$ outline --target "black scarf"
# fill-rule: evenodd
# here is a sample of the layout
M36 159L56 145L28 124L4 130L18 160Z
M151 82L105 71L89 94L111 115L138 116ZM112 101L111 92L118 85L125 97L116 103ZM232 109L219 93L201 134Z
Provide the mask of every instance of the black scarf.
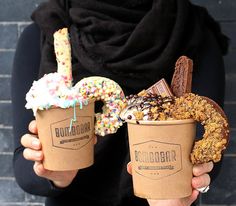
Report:
M193 5L187 0L78 0L64 1L60 0L52 0L41 5L33 14L33 19L40 27L43 35L42 56L40 72L40 76L45 73L56 71L56 65L53 47L53 33L58 29L64 27L68 27L70 32L73 57L73 74L75 81L85 76L99 75L108 77L116 81L124 88L132 88L136 91L146 88L164 76L167 80L173 71L175 62L178 57L182 55L186 55L194 59L205 33L207 28L213 30L224 53L227 47L226 41L226 37L221 34L218 24L209 16L205 9ZM63 2L69 3L65 6Z

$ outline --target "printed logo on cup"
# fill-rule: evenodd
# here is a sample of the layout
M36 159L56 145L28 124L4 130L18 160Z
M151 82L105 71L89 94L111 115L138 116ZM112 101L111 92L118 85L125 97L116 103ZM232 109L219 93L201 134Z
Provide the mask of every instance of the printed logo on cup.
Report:
M182 158L181 145L177 144L156 141L152 140L153 141L150 141L139 143L133 145L133 159L135 163L134 166L134 171L140 175L141 175L150 179L160 179L177 173L182 170Z
M50 125L51 131L52 143L54 147L57 147L67 149L77 150L85 146L92 138L91 128L92 124L92 117L90 116L77 116L77 121L73 122L71 129L70 126L71 118L69 118L56 122L55 122Z

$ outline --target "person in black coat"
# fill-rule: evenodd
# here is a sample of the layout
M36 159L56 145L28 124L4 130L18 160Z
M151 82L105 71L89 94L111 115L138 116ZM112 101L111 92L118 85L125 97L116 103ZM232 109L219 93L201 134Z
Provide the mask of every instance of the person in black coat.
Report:
M220 163L213 168L213 162L193 166L193 178L192 182L193 192L190 197L178 200L152 201L139 198L133 195L132 180L126 169L130 172L127 130L125 125L120 128L117 133L102 138L98 136L95 148L95 164L89 168L68 172L55 172L46 170L42 164L43 155L37 133L37 126L31 111L25 109L25 96L31 86L33 81L38 79L47 73L56 71L56 61L53 49L53 33L57 30L64 27L69 28L72 49L73 79L75 83L84 77L97 75L110 78L120 84L126 95L133 94L147 88L163 77L170 83L173 74L175 61L183 54L194 60L193 83L193 92L203 96L207 96L223 106L224 96L224 66L222 56L227 51L227 38L221 33L218 25L208 14L206 10L200 7L193 5L188 0L173 0L143 1L134 0L120 1L71 0L72 1L51 0L40 5L32 15L33 23L24 30L19 40L15 56L12 77L12 91L13 117L15 145L14 157L13 161L15 176L18 183L25 191L35 195L46 196L46 206L63 206L68 205L91 206L103 206L107 205L121 206L130 205L143 206L191 205L200 193L196 189L210 185L210 178L214 179L219 171Z

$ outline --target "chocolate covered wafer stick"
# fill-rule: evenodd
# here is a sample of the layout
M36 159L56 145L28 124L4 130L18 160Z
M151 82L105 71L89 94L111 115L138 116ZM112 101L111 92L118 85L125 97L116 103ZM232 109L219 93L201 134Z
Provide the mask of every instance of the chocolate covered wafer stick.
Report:
M178 97L182 96L186 93L191 93L192 81L193 63L191 59L185 56L181 56L176 62L175 69L172 79L171 85L171 89L174 95Z

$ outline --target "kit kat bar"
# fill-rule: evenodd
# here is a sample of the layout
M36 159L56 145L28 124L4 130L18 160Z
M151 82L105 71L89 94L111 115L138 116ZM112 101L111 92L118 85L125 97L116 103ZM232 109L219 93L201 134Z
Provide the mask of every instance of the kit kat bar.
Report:
M149 93L155 94L163 96L173 96L173 95L169 87L164 78L163 78L156 83L147 89L146 91Z

